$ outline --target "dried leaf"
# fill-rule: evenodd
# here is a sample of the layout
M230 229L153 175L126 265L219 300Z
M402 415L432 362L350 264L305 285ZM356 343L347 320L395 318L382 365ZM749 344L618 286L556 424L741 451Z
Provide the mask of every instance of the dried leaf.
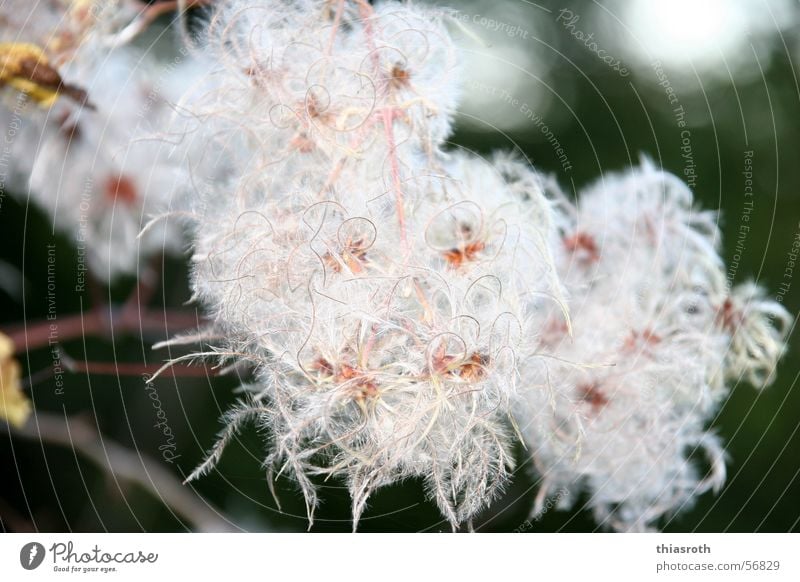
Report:
M33 44L25 43L0 43L0 86L8 85L26 94L43 107L50 107L60 95L66 96L78 103L88 106L86 92L79 88L65 83L56 69L52 67L42 49Z
M0 333L0 417L17 427L24 425L32 411L30 402L22 390L20 381L21 375L21 368L19 363L14 357L14 344L8 337Z

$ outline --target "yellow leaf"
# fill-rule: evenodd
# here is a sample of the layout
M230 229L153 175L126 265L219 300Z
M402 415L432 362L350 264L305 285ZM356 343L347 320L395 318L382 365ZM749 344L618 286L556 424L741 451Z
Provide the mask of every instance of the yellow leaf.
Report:
M45 107L49 107L62 94L67 96L80 103L85 103L87 94L79 88L65 84L57 70L51 66L43 50L36 45L27 43L9 43L0 43L0 86L8 85L28 95L35 101Z
M14 357L14 344L8 337L0 332L0 418L6 419L10 424L19 427L25 424L31 412L31 404L22 390L20 381L21 377L21 367L19 363Z

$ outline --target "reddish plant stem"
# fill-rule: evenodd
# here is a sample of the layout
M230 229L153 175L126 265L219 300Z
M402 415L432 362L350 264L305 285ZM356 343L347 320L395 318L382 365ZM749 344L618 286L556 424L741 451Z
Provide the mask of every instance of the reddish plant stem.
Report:
M370 333L369 338L364 348L360 358L360 365L365 368L368 366L369 357L374 346L377 338L377 327L374 323L370 329Z
M117 311L117 315L113 312L98 309L63 317L23 324L4 333L13 341L17 353L21 353L87 336L108 335L112 331L120 333L162 333L167 335L176 331L197 327L203 322L196 314L178 311L130 310Z
M396 203L396 209L400 231L401 245L405 256L407 257L409 253L408 243L406 235L406 229L404 205L404 197L400 175L399 164L397 156L393 128L393 113L388 109L383 111L383 119L387 143L389 151L389 156Z
M377 54L375 52L374 32L373 31L371 19L374 14L374 8L365 0L356 0L359 6L359 12L361 17L364 21L364 28L369 48L372 53L373 62L376 67L376 73L379 65Z
M338 0L330 37L329 42L327 49L327 53L329 56L332 52L337 32L340 26L341 21L344 9L345 0Z
M382 115L390 162L392 178L396 202L396 209L400 231L401 244L404 253L404 257L408 257L409 251L406 233L406 227L404 205L404 198L396 149L396 145L393 128L395 112L390 109L383 109ZM371 20L374 13L372 6L364 0L357 0L361 17L364 21L364 28L368 46L371 52L374 71L377 76L380 72L380 62L375 43L373 25Z
M17 353L22 353L60 342L67 341L87 335L96 335L107 328L106 320L99 311L94 309L81 314L76 314L51 320L42 320L21 325L4 332L14 344Z

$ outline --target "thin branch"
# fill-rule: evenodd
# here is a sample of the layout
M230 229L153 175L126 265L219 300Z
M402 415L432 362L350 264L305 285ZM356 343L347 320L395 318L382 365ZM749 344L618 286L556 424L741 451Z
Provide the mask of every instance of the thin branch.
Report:
M383 113L383 120L386 140L389 152L390 165L394 191L395 195L396 211L400 230L401 246L403 247L404 254L407 258L410 249L408 245L406 230L406 226L404 206L404 196L402 188L399 165L396 148L393 125L393 113L386 109Z
M35 417L19 429L9 425L6 431L15 436L73 449L97 465L100 469L121 480L141 487L160 500L188 522L196 532L227 532L240 530L209 503L200 497L193 488L183 486L180 480L159 462L139 451L133 451L101 434L87 421L76 416L62 418L52 413L35 412Z
M15 343L17 354L91 335L96 336L109 335L112 330L116 333L162 333L168 335L173 332L199 327L204 321L196 313L183 311L167 310L153 310L147 309L140 312L134 309L121 310L92 310L83 313L75 314L50 320L41 320L20 325L3 332Z
M61 361L67 370L74 373L82 373L95 375L130 376L152 376L161 371L165 364L146 364L142 362L119 362L82 361L72 358L60 348L59 353ZM177 377L206 377L219 375L219 371L215 369L210 370L206 367L174 365L169 368L171 373Z

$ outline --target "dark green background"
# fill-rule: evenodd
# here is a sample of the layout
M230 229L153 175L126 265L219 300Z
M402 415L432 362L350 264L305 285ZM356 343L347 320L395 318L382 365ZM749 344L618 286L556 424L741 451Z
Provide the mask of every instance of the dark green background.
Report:
M797 33L771 37L763 73L725 82L707 82L702 72L688 85L676 88L689 120L698 179L695 191L698 202L706 208L721 208L726 260L732 256L744 200L744 150L754 150L755 202L747 241L735 281L754 277L776 294L800 220L800 89L792 59L800 53ZM550 26L548 34L524 40L526 49L549 55L548 83L559 96L544 115L572 161L572 170L564 173L549 143L529 125L504 133L480 126L459 126L452 143L482 152L519 148L542 172L554 172L567 190L587 184L604 172L630 167L642 152L676 174L683 168L679 134L651 68L645 68L624 79L601 63L596 56L545 18L540 8L524 7L530 18ZM791 337L790 348L779 369L776 383L761 393L746 385L737 386L713 425L725 439L730 457L728 480L720 495L703 495L694 508L667 522L666 531L797 531L800 517L800 392L796 387L799 368L797 341ZM3 528L9 528L11 514L46 531L174 531L185 527L150 495L135 487L119 489L105 473L66 449L14 438L0 427L0 516ZM40 211L6 197L0 217L0 258L25 270L25 305L0 293L0 325L9 325L46 316L46 244L57 243L58 313L77 312L80 298L70 291L74 284L75 253L66 239L51 234L51 225ZM218 471L194 484L198 491L243 528L251 530L304 531L307 526L301 497L285 479L277 483L285 514L277 512L258 461L263 457L260 437L251 429L225 455ZM66 396L57 397L47 380L33 387L36 409L88 415L109 437L156 457L163 438L153 429L154 412L140 378L95 377L66 376ZM174 470L185 476L201 458L219 428L218 417L234 400L235 379L166 379L155 383L181 455ZM433 506L424 499L421 484L414 481L382 490L373 499L360 527L362 531L448 530ZM520 466L507 493L475 525L482 531L512 531L525 523L537 483L521 453ZM115 337L114 344L94 337L87 342L86 355L93 360L142 361L143 345L150 362L162 359L147 348L153 338ZM326 483L314 531L350 531L348 493L338 483ZM597 528L587 511L550 511L528 531L591 531ZM169 261L162 295L155 303L179 306L188 299L186 269L181 260ZM36 372L50 366L50 354L44 349L23 360L26 370ZM589 2L541 3L554 10L567 6L585 15L581 25L591 28ZM800 312L800 278L785 295L785 306L794 313ZM124 298L135 282L129 279L115 285L110 294L117 300ZM84 357L81 341L63 346L72 357ZM492 15L489 3L482 13Z

